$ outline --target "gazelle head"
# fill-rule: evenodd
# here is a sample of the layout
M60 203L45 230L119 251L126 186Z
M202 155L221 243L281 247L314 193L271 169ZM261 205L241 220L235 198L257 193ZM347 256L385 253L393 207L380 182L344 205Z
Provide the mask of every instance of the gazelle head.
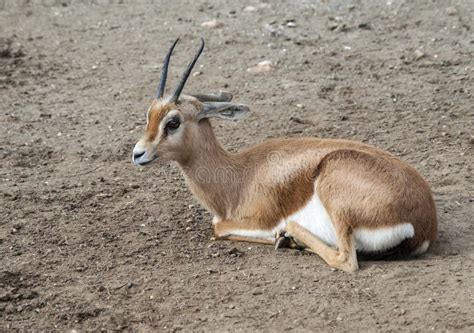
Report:
M238 119L249 110L245 105L231 103L232 94L225 92L215 95L180 95L189 76L204 47L204 41L201 37L201 45L193 60L189 63L172 95L168 97L163 97L166 83L169 61L173 51L179 39L174 41L165 58L157 94L147 112L145 133L133 149L132 160L135 165L146 165L158 159L165 161L174 160L184 164L200 147L208 145L210 140L215 139L208 119L213 117L230 120Z

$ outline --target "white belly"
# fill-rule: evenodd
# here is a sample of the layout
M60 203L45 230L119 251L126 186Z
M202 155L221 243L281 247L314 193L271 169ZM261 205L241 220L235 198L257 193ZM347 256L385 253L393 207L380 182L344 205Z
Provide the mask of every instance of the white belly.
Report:
M316 191L313 196L307 204L301 209L290 216L282 220L277 228L285 229L288 222L292 221L297 223L312 233L322 241L328 245L334 247L338 247L338 242L334 226L329 215L322 203ZM376 229L360 228L354 230L354 236L357 250L365 252L383 251L392 248L401 243L404 239L409 238L414 236L414 231L413 226L409 223L403 223L390 227L385 227Z
M335 229L327 212L319 198L316 192L307 204L301 209L283 220L283 228L286 228L286 224L291 221L298 223L300 225L315 235L322 241L328 245L335 247L337 246L337 239Z

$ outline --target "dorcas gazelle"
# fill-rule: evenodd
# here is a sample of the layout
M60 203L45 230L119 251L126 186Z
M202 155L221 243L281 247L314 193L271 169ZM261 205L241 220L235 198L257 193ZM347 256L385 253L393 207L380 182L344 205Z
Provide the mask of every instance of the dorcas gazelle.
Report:
M158 159L164 161L177 161L192 192L205 208L214 215L213 223L215 239L224 239L274 244L278 247L303 247L317 254L330 266L347 271L358 270L357 253L377 254L394 253L409 256L424 253L437 236L437 221L435 205L429 185L413 167L385 151L359 142L337 139L301 138L275 139L249 147L237 153L230 153L223 148L214 135L210 119L236 120L249 111L247 106L231 102L232 94L225 92L215 94L181 95L184 85L204 47L204 40L197 53L184 72L174 92L168 98L164 96L169 60L178 40L175 40L165 58L157 95L148 110L144 135L133 149L133 164L146 165Z

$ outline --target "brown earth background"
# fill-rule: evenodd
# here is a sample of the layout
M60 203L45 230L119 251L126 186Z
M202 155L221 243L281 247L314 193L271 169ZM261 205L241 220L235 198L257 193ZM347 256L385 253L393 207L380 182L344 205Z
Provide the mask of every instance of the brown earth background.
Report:
M364 1L142 1L26 1L0 0L0 317L0 331L23 329L54 331L114 329L136 331L401 331L474 331L473 161L474 5L473 0L443 1L368 0ZM213 122L217 135L230 151L271 138L311 136L354 139L381 147L412 163L432 185L439 215L439 240L427 254L415 261L364 261L356 275L332 270L316 256L293 250L275 251L271 246L211 241L211 216L193 200L176 165L153 165L142 169L131 166L131 150L144 129L144 114L155 92L163 57L173 38L182 37L172 62L169 83L171 87L197 47L200 35L208 43L185 92L232 91L236 100L251 106L252 114L241 122ZM265 59L275 63L274 71L254 75L246 70ZM202 27L201 23L216 19L224 25L214 29Z

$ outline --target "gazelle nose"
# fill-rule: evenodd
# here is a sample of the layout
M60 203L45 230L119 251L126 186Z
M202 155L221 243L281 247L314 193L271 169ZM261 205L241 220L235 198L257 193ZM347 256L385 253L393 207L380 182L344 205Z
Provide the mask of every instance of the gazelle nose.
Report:
M144 155L145 153L145 151L141 152L135 152L133 153L133 157L134 159L138 159Z

